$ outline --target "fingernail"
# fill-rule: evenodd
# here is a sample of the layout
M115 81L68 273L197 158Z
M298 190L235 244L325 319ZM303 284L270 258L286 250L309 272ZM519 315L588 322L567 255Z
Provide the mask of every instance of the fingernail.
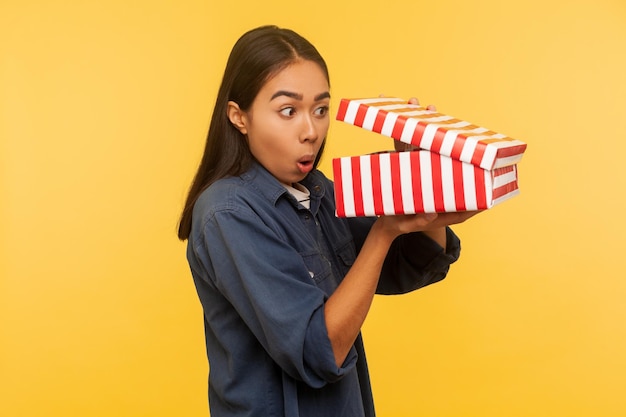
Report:
M428 213L428 215L427 213L425 217L426 219L426 220L430 221L434 220L437 216L437 214L435 213Z

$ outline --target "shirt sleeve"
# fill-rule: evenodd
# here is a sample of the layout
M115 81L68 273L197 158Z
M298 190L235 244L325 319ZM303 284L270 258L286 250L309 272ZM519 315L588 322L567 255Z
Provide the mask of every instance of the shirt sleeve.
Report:
M203 226L202 237L194 248L195 257L202 263L210 281L229 302L254 336L274 361L290 376L313 387L319 387L339 379L355 366L357 355L354 347L341 368L336 365L324 318L325 293L316 286L302 256L280 236L279 229L265 223L251 210L243 208L234 208L216 212Z
M384 262L377 290L377 294L402 294L415 290L444 279L448 272L450 265L460 257L460 240L450 228L446 228L446 237L447 245L445 249L425 234L418 232L399 236L393 243ZM372 225L376 219L363 217L349 219L349 223L354 239L356 249L359 251L363 244Z
M377 294L400 294L409 292L440 281L446 277L450 267L460 256L460 240L448 226L445 231L447 244L445 249L425 234L419 232L402 235L394 241L384 262L377 290Z

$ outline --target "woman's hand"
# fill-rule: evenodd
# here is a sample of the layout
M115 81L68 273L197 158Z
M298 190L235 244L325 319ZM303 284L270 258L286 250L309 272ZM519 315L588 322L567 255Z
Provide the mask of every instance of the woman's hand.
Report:
M481 211L473 211L469 212L459 212L432 214L419 214L407 216L387 216L393 219L388 226L390 231L394 230L400 234L410 232L421 231L433 239L445 249L446 245L446 234L445 227L464 222ZM420 149L416 146L395 140L394 141L394 147L396 151L412 151ZM419 100L413 97L408 100L408 104L419 105ZM437 108L433 105L428 105L425 109L435 112Z
M462 223L482 211L468 211L466 212L430 213L425 213L406 215L380 216L376 223L382 230L386 234L394 238L402 234L413 232L423 232L432 238L445 248L445 227L450 225Z

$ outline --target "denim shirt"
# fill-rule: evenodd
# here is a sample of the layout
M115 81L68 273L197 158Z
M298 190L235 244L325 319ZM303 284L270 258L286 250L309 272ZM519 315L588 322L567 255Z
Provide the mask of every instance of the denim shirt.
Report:
M310 209L304 207L263 167L255 163L244 175L219 180L202 193L194 207L192 229L188 244L187 256L204 314L206 345L209 364L209 404L212 417L242 416L277 417L339 416L346 417L374 416L374 408L363 343L360 335L340 368L336 365L324 318L324 304L349 270L375 218L340 219L335 216L333 183L316 169L302 182L311 192ZM377 292L385 294L405 293L443 279L449 267L459 256L460 246L458 238L448 229L446 250L421 233L405 235L395 240L384 264Z

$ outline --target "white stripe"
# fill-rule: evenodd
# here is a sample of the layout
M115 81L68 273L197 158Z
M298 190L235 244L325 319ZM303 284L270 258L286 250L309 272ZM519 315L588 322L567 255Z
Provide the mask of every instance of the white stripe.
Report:
M422 191L422 199L425 213L431 213L435 212L434 201L432 178L432 169L430 157L430 152L423 151L419 153Z
M483 156L479 165L482 169L489 170L493 169L497 151L497 148L495 148L491 146L486 146L485 149Z
M494 137L494 135L484 135L480 134L478 135L474 135L467 138L470 139L470 138L476 141L478 141L488 139L493 139ZM478 133L483 133L481 132L480 132Z
M360 105L360 103L354 101L350 101L348 105L343 121L350 124L354 124L357 112Z
M374 209L373 190L372 185L371 162L371 156L364 155L360 157L361 182L364 212L366 216L371 216L375 215Z
M404 212L408 214L411 213L415 213L414 199L413 194L412 179L411 152L400 152L399 154L401 187Z
M504 173L500 175L494 175L493 183L493 187L496 188L503 186L507 184L516 182L517 180L517 175L516 170L512 170L514 171Z
M380 133L385 136L391 137L392 132L395 124L398 117L398 114L394 113L388 113L386 116Z
M472 129L468 129L460 130L460 131L465 134L479 134L487 131L489 130L483 127L476 127Z
M508 138L510 139L508 140L504 140L497 142L496 142L489 144L498 148L508 148L518 146L526 144L525 143L518 140ZM498 134L497 134L490 136L493 138L507 138L506 136Z
M406 103L403 103L399 104L392 104L378 105L376 106L377 108L392 112L392 111L396 111L400 110L400 111L408 109L415 108L408 105Z
M353 185L351 163L351 157L344 157L340 159L341 165L341 174L342 187L344 203L344 209L346 217L354 217L355 213L353 193Z
M458 129L469 126L470 124L469 122L463 121L460 121L453 123L444 124L441 126L447 130L452 129ZM422 121L427 121L426 119L422 119ZM442 120L438 120L434 122L438 122ZM449 119L453 119L452 117Z
M393 194L391 178L391 174L390 153L379 154L380 167L381 183L381 188L383 208L383 213L390 215L394 214Z
M441 172L443 195L444 204L444 208L446 212L453 212L457 211L455 202L453 169L452 168L453 164L452 159L444 155L440 155Z
M373 129L374 124L379 111L378 108L374 107L368 107L363 123L363 128L372 131Z
M454 145L457 141L457 137L460 132L459 130L447 130L444 136L441 147L439 152L443 155L450 156Z
M407 102L403 99L399 98L376 97L377 98L372 98L358 99L352 100L350 101L356 102L360 104L376 105L376 103L383 103L394 102L403 103Z
M476 186L475 181L474 172L476 168L472 165L468 163L462 163L463 182L464 190L464 194L466 209L469 211L473 210L477 210Z
M446 115L440 115L442 116L420 118L420 120L421 120L427 123L435 123L447 121L455 119L454 118L454 117ZM453 125L455 124L450 124Z
M486 208L491 208L493 205L493 187L494 189L493 182L493 171L485 170L483 171L484 175L485 187L486 202L487 206Z
M420 141L419 146L424 149L430 149L437 129L441 126L433 123L426 126L424 133Z
M471 163L472 157L475 151L476 145L479 142L471 137L468 137L465 142L459 158L462 162Z
M518 195L520 192L519 188L505 194L494 200L492 205L495 205L500 203L513 197Z
M508 157L504 157L498 158L494 164L493 169L507 166L514 165L521 161L523 154L519 154L517 155L510 156Z
M400 138L399 140L402 142L410 144L417 126L418 122L418 120L413 118L409 118L406 122Z
M421 119L419 116L431 115L432 114L436 113L436 112L428 110L426 110L422 107L418 107L411 111L403 111L402 114L407 117L411 117ZM414 107L408 107L404 108L407 109L412 108Z

